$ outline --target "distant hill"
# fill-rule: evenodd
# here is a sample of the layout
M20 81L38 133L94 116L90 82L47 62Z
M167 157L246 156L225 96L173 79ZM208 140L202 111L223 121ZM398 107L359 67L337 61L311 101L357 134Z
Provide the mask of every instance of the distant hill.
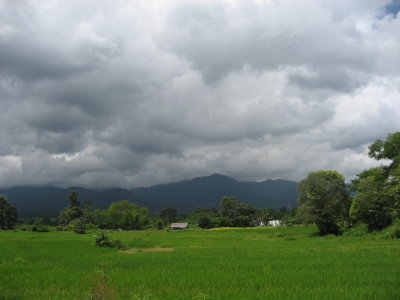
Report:
M89 201L92 203L94 208L106 208L113 202L121 200L129 200L132 202L139 204L140 200L128 190L118 188L103 190L98 190L75 187L66 188L44 187L13 187L15 188L4 189L0 189L0 193L6 196L13 205L17 207L19 216L23 217L28 216L43 216L47 215L52 216L57 216L60 210L61 210L68 205L67 195L72 191L78 191L78 199L80 202Z
M170 206L175 207L181 212L189 212L198 207L217 207L223 196L235 196L240 200L250 204L258 208L266 207L275 208L280 208L284 206L296 206L297 191L296 190L297 183L285 180L269 180L261 182L240 182L223 175L216 174L206 177L200 177L176 183L154 186L147 188L141 188L131 189L132 193L136 195L141 199L145 201L146 205L154 210L158 210Z
M113 202L121 200L128 200L139 205L149 207L151 211L157 212L166 207L176 207L179 213L187 213L198 207L218 207L223 196L235 196L240 200L248 203L257 208L267 207L271 208L292 207L297 205L296 201L297 193L296 189L297 183L292 181L282 180L268 180L261 182L240 182L223 175L215 174L210 176L196 178L179 182L143 188L135 188L130 190L117 188L104 190L97 190L74 187L68 188L42 187L17 187L6 189L0 189L0 194L7 196L13 205L17 207L20 216L30 216L57 215L59 211L68 205L67 196L72 190L77 190L80 202L91 201L95 208L106 208Z

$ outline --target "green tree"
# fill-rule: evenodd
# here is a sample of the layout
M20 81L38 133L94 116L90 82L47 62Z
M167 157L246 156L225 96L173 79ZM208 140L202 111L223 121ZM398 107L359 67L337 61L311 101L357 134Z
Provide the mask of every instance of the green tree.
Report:
M377 160L384 160L388 161L388 165L382 165L378 167L366 170L357 175L356 179L352 181L352 189L357 193L354 197L350 212L351 219L355 222L363 222L367 224L370 231L383 229L392 223L393 219L400 217L400 131L387 136L386 140L377 140L369 146L368 156Z
M192 213L189 214L188 219L190 223L199 224L199 220L204 217L208 218L212 224L213 223L216 221L218 214L218 213L215 209L211 209L202 207L198 207L194 209Z
M204 216L199 219L198 224L199 227L204 229L208 229L212 227L212 223L210 219L209 218Z
M177 219L177 212L176 208L172 207L168 207L170 208L166 208L160 211L160 217L164 223L165 224L169 224L175 222Z
M72 191L67 197L69 201L69 206L62 210L59 215L59 221L58 219L59 224L65 225L69 224L73 228L74 232L79 233L85 233L86 228L88 224L93 223L94 219L91 202L87 201L82 204L78 201L78 195L76 191Z
M307 218L311 219L318 227L321 235L333 233L334 234L340 234L340 229L339 222L344 221L347 219L350 203L350 198L345 183L343 175L333 170L320 170L322 171L312 172L298 184L298 200L301 205L299 211L307 212Z
M82 214L80 218L81 218L83 223L85 224L94 223L94 215L92 209L92 205L90 201L85 201L81 206Z
M220 204L221 208L220 215L221 215L220 222L220 226L240 227L244 227L251 226L256 214L256 209L246 203L239 201L236 197L230 196L231 197L225 196L222 200Z
M59 215L59 224L66 225L70 223L72 221L76 219L81 217L83 212L79 201L78 200L78 195L76 191L72 191L67 197L69 201L69 206L62 210Z
M123 201L113 202L107 210L107 219L106 225L110 228L119 228L129 230L133 230L144 229L149 222L148 208L141 207L126 200L121 200Z
M6 197L2 195L0 195L0 229L11 229L15 226L17 219L17 209L13 206L10 203Z

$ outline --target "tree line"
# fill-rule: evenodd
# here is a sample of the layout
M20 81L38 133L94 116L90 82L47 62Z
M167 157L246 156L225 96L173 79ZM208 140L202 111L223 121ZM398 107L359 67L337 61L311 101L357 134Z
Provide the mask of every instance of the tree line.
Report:
M163 229L173 222L185 220L202 228L223 227L244 227L255 226L277 218L287 225L300 224L314 224L318 227L320 234L340 234L344 228L364 224L372 231L384 229L400 218L400 131L389 135L385 140L377 140L369 146L368 156L378 161L382 160L387 163L380 166L365 170L358 174L350 185L346 185L344 176L335 170L323 170L312 172L298 184L298 197L299 207L289 209L285 207L275 210L267 208L257 209L233 196L222 197L219 208L196 208L192 213L179 217L176 208L171 207L163 209L158 216L152 215L146 207L142 207L125 200L114 202L106 209L93 209L90 202L79 203L77 192L72 192L68 195L69 205L60 212L56 221L44 217L41 221L44 225L57 225L72 229L78 233L83 233L90 228L111 229L138 230L149 228ZM17 209L11 205L6 197L0 195L0 229L12 229L17 221Z

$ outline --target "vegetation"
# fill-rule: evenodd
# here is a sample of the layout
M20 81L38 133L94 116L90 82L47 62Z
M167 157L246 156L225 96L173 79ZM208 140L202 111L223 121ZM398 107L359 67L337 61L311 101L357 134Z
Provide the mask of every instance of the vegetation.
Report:
M313 221L318 226L320 234L334 234L338 235L340 232L339 222L347 220L348 212L350 205L350 200L348 192L345 185L345 180L343 176L336 171L330 170L324 170L310 173L307 178L301 181L298 186L298 198L301 205L298 213L303 215L305 219Z
M119 249L125 249L125 247L120 240L117 240L113 241L110 237L110 236L103 232L99 232L95 237L95 242L96 246L101 247L106 247L113 248L115 247Z
M400 239L386 239L386 229L380 233L365 233L361 236L343 235L339 237L314 235L319 230L315 226L270 227L174 231L118 231L106 233L113 240L121 240L128 250L119 251L115 248L94 246L92 234L78 235L68 232L50 232L45 234L29 232L0 232L0 283L0 299L160 299L314 299L398 299L400 295L398 290L400 263Z
M93 219L92 206L90 202L86 202L82 204L78 201L78 195L76 191L72 191L68 196L69 206L62 210L59 215L59 224L64 225L69 224L73 229L77 233L84 233L87 225L93 223Z
M11 229L15 226L17 219L17 209L9 203L8 199L4 196L0 194L0 229L5 229L3 230Z
M148 209L144 207L141 207L126 200L116 202L112 203L107 210L103 210L99 209L94 212L94 216L95 222L100 228L105 229L115 229L134 230L138 230L145 229L149 223L150 217L148 213Z
M160 218L164 224L165 225L170 224L176 221L177 219L177 209L173 207L169 207L169 208L162 209L160 213Z
M358 193L354 197L350 212L350 214L354 222L362 222L367 224L370 231L383 229L392 223L396 218L400 218L400 131L389 135L385 141L377 140L370 146L368 155L372 158L379 160L383 159L389 161L389 165L384 165L364 171L357 175L357 179L353 180L353 190Z
M205 217L201 217L198 222L198 226L201 228L206 229L212 228L212 224L210 219L208 217L204 216Z
M252 221L254 218L256 210L248 204L240 201L235 197L224 197L221 202L220 206L221 206L219 226L226 227L247 227L252 225Z

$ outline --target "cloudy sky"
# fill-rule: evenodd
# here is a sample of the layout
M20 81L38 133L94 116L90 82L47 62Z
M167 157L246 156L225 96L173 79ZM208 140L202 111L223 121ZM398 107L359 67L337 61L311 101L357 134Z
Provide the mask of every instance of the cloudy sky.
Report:
M374 140L400 130L400 0L345 0L189 1L97 1L24 1L0 0L0 187L26 185L82 186L100 188L145 186L219 173L241 180L289 179L300 180L311 171L322 169L336 169L350 179L359 172L376 164L366 156L367 148Z

